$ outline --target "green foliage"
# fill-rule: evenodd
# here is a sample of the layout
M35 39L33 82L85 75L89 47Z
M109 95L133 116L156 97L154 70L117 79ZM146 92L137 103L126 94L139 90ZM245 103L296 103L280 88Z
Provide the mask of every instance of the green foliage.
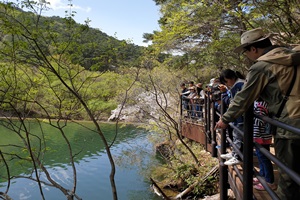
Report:
M25 65L16 66L14 70L10 70L11 68L4 63L0 71L2 75L0 76L2 92L0 92L0 96L3 103L1 107L2 111L11 112L12 107L16 107L16 110L24 114L29 111L36 116L45 117L48 115L52 118L56 118L60 117L78 119L87 119L87 117L80 102L75 98L73 94L69 91L61 84L60 80L50 72L44 69L39 72L36 68L32 68ZM105 117L109 114L111 110L115 108L117 104L113 99L119 94L123 92L130 82L130 77L126 76L122 76L113 72L108 72L101 75L97 72L91 72L81 69L79 74L78 71L78 67L73 66L73 68L66 68L60 69L60 75L70 87L74 88L78 93L82 94L83 100L87 102L88 107L93 111L98 118L100 113Z
M191 147L201 163L201 166L196 166L190 157L190 154L188 154L186 149L180 144L176 142L174 154L170 162L168 162L163 166L157 168L153 170L152 177L160 182L160 187L163 188L167 185L175 190L180 191L184 190L194 184L193 192L193 196L200 198L204 196L215 194L217 191L217 186L218 178L217 174L212 174L207 176L208 172L214 167L218 164L217 159L212 158L210 154L204 150L203 146L194 142L189 143L190 148ZM165 189L164 192L168 193L167 189Z
M161 1L154 1L159 5L162 16L159 22L161 31L156 31L151 34L144 34L146 40L152 39L154 49L158 52L166 52L173 56L168 57L163 64L176 69L184 69L187 71L192 72L197 79L208 80L211 78L219 75L219 71L225 68L230 68L238 70L242 72L249 66L249 61L234 53L233 50L240 42L240 34L244 31L252 28L261 27L268 32L279 33L275 38L274 43L285 44L294 44L300 42L299 38L300 26L300 7L297 1L280 0L272 1L209 1L195 0L191 1L179 0L165 0ZM202 71L199 77L199 71Z
M102 117L106 118L117 105L115 98L122 94L132 81L131 75L122 75L115 73L122 68L137 64L136 60L140 55L143 48L108 36L97 29L90 28L86 25L76 24L72 17L61 18L57 17L43 17L39 15L33 4L27 5L31 12L25 12L20 9L16 9L17 4L1 4L0 9L1 28L0 35L0 56L2 60L0 72L0 85L2 89L0 94L2 112L24 116L75 119L89 119L82 102L86 102L86 105L98 119ZM75 98L76 94L80 98ZM116 72L110 72L109 69Z
M185 180L188 184L192 184L191 180L188 179L192 176L191 175L195 174L196 170L195 166L192 164L183 164L178 166L177 165L176 171L175 169L176 173L175 179L179 179L177 178Z

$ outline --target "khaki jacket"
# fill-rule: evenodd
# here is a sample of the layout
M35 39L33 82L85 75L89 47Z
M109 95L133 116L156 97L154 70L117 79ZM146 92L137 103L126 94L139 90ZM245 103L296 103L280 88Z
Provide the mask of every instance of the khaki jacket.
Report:
M249 73L247 74L246 81L242 90L236 94L226 113L222 116L222 120L225 124L233 121L243 114L258 97L261 97L263 101L267 102L269 106L269 114L272 116L276 115L285 94L291 82L294 71L294 65L297 65L297 73L296 80L290 95L281 115L278 120L290 125L300 128L300 53L283 47L277 47L258 58L256 63L250 67ZM295 139L300 139L300 135L295 134L282 129L278 127L276 137L278 138Z

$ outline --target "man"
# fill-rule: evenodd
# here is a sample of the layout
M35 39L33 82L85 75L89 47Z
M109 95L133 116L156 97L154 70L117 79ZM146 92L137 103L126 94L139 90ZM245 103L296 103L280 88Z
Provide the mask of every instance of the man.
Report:
M189 81L189 87L194 87L195 86L193 81Z
M204 98L203 90L202 85L202 83L197 83L196 85L197 95L200 97Z
M185 83L181 83L180 86L182 90L181 89L181 93L179 93L180 97L182 100L182 105L184 110L187 110L188 113L188 109L189 99L187 98L190 93L190 90L187 89Z
M181 89L181 91L180 95L183 95L188 96L189 92L190 91L186 88L186 84L185 83L181 83L180 85Z
M233 121L243 114L256 99L260 98L269 104L269 113L273 116L277 115L285 94L291 84L293 75L297 70L296 78L289 96L279 117L278 120L295 127L300 128L300 53L283 47L273 46L270 40L270 35L265 35L260 27L246 32L241 35L241 45L234 50L237 53L242 53L250 59L255 62L250 68L246 78L245 86L234 98L228 109L217 123L215 128L226 128L229 122ZM291 132L278 128L274 139L276 157L300 175L300 136ZM279 168L279 179L277 193L281 200L289 200L298 199L300 195L300 187L283 171Z

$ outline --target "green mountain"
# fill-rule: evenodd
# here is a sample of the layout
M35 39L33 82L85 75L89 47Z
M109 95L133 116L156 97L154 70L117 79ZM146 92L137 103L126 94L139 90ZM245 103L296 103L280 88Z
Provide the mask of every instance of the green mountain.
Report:
M1 32L0 39L9 41L13 39L23 41L27 40L34 35L37 35L39 45L47 55L67 55L72 64L78 64L82 66L86 69L98 71L103 71L116 69L120 66L132 65L141 55L144 47L139 46L129 43L124 40L119 40L104 33L97 29L76 23L71 17L63 18L57 16L49 17L41 16L33 12L26 12L16 7L12 4L1 4L0 7L1 11L0 16L3 20L15 25L12 29ZM21 33L17 38L15 37L17 33ZM20 29L28 29L25 31ZM5 29L8 29L6 25Z
M0 3L0 109L0 116L14 116L62 119L89 119L93 116L98 119L108 119L110 111L116 108L119 102L118 95L123 96L125 91L136 78L129 72L132 67L138 66L142 54L145 48L109 36L99 30L75 22L71 17L61 18L56 16L50 17L44 17L35 12L22 10L14 4L6 4ZM28 4L26 9L32 8ZM26 5L24 1L21 5Z

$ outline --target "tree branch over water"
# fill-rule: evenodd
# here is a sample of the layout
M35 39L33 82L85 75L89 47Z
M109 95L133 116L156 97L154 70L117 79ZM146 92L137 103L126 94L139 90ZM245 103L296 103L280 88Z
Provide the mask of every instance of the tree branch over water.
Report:
M0 98L2 108L5 112L5 122L0 125L8 128L23 142L22 151L14 154L10 154L4 151L20 144L15 144L9 145L1 150L2 161L6 161L8 156L12 156L16 159L24 157L29 159L19 159L19 161L25 162L33 168L34 175L29 175L28 179L33 180L38 184L41 198L45 200L42 183L57 188L69 199L81 199L76 193L77 183L77 172L74 157L79 154L73 152L71 142L65 129L69 120L83 111L93 123L95 128L94 132L98 134L104 145L111 166L110 179L113 198L118 200L115 179L115 166L109 145L89 103L93 99L87 91L91 90L98 81L103 73L89 72L83 68L71 63L71 55L67 53L72 50L75 55L77 49L71 49L82 36L83 31L87 31L89 29L82 29L83 26L76 25L71 15L63 20L66 24L64 33L69 35L68 40L60 41L59 33L49 27L55 27L55 21L48 21L40 16L44 7L40 7L32 2L20 2L20 6L30 10L34 9L32 13L26 13L15 8L16 4L0 4L1 30L1 46L0 55L3 60L0 64L6 66L1 69L2 73L0 76L2 83ZM57 182L49 172L50 168L46 167L44 158L50 152L47 148L47 143L49 138L44 137L43 128L40 119L33 117L35 115L44 117L43 123L48 122L49 125L56 129L64 142L68 150L66 156L72 168L73 178L73 184L71 189L67 189ZM4 197L9 191L9 187L11 180L20 177L9 173L12 165L5 162L8 184L7 191L3 192ZM40 124L40 134L38 135L30 130L30 119ZM47 182L40 180L41 176L46 178ZM11 115L13 115L18 120L12 120ZM46 30L44 25L49 26Z

